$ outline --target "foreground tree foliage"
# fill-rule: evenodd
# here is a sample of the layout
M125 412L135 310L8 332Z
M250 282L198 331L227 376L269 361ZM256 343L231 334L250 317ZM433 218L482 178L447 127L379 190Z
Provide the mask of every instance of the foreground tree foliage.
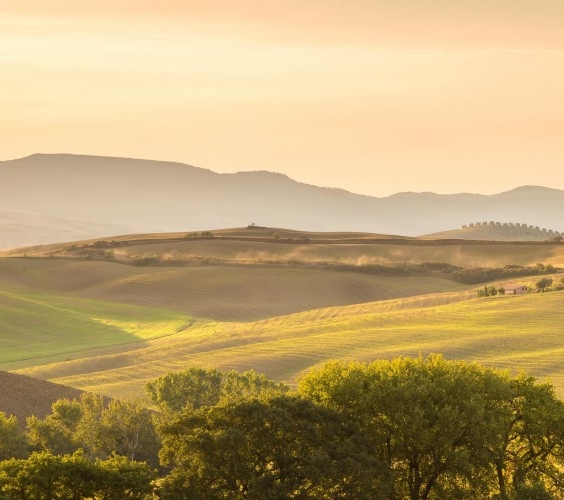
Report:
M123 455L131 460L147 461L151 466L158 466L158 452L160 445L153 420L153 416L142 400L126 401L114 400L105 402L101 396L84 393L79 401L59 400L52 405L52 413L42 420L32 417L28 418L27 423L29 441L36 449L59 455L71 454L80 449L91 460L98 458L106 458L113 454Z
M6 460L13 457L20 458L27 456L28 452L28 444L25 436L18 424L17 419L13 416L8 417L5 413L0 412L0 460Z
M367 439L373 440L375 457L386 463L391 477L391 493L385 498L410 500L472 498L512 499L539 498L562 498L563 484L564 406L556 398L551 386L534 384L534 379L523 376L513 379L505 373L487 369L476 364L446 361L437 355L426 360L407 358L369 364L351 363L330 363L305 377L300 384L300 392L318 403L341 412L360 424Z
M106 460L89 461L81 452L70 455L53 455L47 452L33 453L28 459L13 459L0 462L0 499L5 500L81 500L85 499L106 500L147 500L152 498L153 482L156 473L147 464L130 461L124 457L113 456Z
M507 373L464 362L447 361L439 356L361 363L329 362L302 378L296 392L253 372L242 373L195 369L162 377L148 385L148 393L161 412L157 423L142 401L110 401L88 394L79 401L58 400L47 419L28 419L28 443L14 418L0 414L0 474L0 500L116 499L207 500L311 499L394 500L537 500L564 499L564 404L556 398L553 388L524 375L513 377ZM154 470L160 448L161 476L156 480ZM40 450L28 457L29 449Z
M39 449L59 455L72 454L77 448L75 441L74 435L82 414L82 409L80 403L74 400L61 399L53 403L51 408L52 412L45 419L41 420L34 416L27 418L28 437L32 445Z
M307 499L336 499L340 498L371 499L381 497L385 482L379 479L381 466L370 452L369 443L362 439L357 424L346 420L342 414L319 406L297 396L277 396L268 398L243 401L202 408L193 412L188 412L162 428L163 442L162 456L164 463L174 466L174 471L164 482L161 495L163 499L274 499L302 498Z

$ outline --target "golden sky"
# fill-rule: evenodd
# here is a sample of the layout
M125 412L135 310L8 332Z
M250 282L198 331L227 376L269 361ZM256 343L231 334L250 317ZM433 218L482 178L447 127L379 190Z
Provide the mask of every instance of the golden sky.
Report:
M285 173L296 180L380 196L400 191L469 192L494 193L529 183L564 189L564 0L129 0L0 0L0 159L5 160L37 153L65 152L180 161L220 172L267 170Z

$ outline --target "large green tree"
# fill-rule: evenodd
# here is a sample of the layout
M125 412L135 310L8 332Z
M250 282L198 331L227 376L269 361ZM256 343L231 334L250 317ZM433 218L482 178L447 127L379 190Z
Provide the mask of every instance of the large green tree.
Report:
M86 499L107 500L148 500L153 498L153 481L156 473L145 463L130 461L125 457L113 456L105 460L93 462L84 456L83 452L77 452L71 455L56 455L46 452L34 453L27 459L12 459L0 462L0 500L82 500Z
M147 463L130 460L126 457L117 455L113 455L104 460L97 460L95 464L98 470L98 475L96 499L103 500L146 500L153 499L153 482L156 477L156 471L151 468Z
M80 500L93 497L97 478L96 471L93 463L88 460L80 453L73 455L58 456L45 452L32 454L28 459L13 459L0 463L0 498L8 500Z
M563 407L547 387L536 384L533 379L519 378L513 379L505 373L487 369L476 364L446 361L440 355L427 358L401 358L368 364L356 363L330 363L309 374L300 382L299 389L301 393L319 403L343 413L360 424L366 439L373 442L373 454L386 464L391 478L389 499L408 499L412 500L470 498L517 498L529 491L550 490L552 495L558 495L562 467L561 456Z
M241 398L252 397L267 394L283 394L289 390L286 384L276 382L269 379L264 375L251 371L240 373L233 371L206 370L199 368L190 368L186 371L170 373L151 382L146 385L146 391L150 399L163 413L179 413L185 410L195 410L203 406L212 406L218 404L220 400L228 398L235 401Z
M163 440L162 458L164 463L173 467L172 473L163 484L160 498L179 500L197 498L203 500L227 499L270 500L297 498L310 499L326 499L353 498L359 500L381 498L387 482L380 478L382 469L358 432L358 427L339 413L296 396L277 396L268 398L244 400L237 402L225 401L217 405L187 412L162 428Z
M512 379L505 378L503 397L496 402L503 410L497 412L498 418L495 424L498 433L495 439L490 439L486 445L494 465L499 498L503 500L514 498L563 498L564 484L564 404L556 397L553 387L548 384L538 384L533 377L521 375Z
M40 419L34 416L27 418L27 431L28 437L32 445L41 450L50 452L56 454L69 454L74 452L78 447L75 441L74 435L82 414L81 404L75 400L62 399L53 403L51 407L51 413L45 419Z

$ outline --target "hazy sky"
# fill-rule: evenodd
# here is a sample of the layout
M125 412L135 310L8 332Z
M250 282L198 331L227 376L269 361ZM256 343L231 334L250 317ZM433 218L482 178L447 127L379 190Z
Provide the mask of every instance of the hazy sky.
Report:
M494 193L529 183L564 189L564 0L99 0L0 0L0 159L11 159L39 152L65 152L180 161L220 172L267 170L282 172L300 181L379 196L401 191L469 192Z

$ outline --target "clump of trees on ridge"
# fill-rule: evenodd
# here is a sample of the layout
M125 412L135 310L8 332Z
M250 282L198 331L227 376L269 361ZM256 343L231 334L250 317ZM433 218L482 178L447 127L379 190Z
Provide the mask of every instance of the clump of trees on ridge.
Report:
M564 240L564 236L561 232L523 223L504 222L492 221L485 221L483 222L473 222L462 226L462 229L471 229L476 228L495 229L496 231L517 237L522 236L533 236L544 239L547 241L553 241L560 242Z
M0 416L0 500L96 499L233 500L286 499L423 500L438 499L543 500L564 498L564 405L555 395L553 387L525 375L515 376L473 363L449 361L435 355L425 358L400 358L370 363L330 362L302 377L296 391L254 372L241 373L196 369L170 374L148 384L147 392L155 411L151 411L139 402L110 402L89 394L78 401L59 400L45 419L30 418L24 434L13 417Z

